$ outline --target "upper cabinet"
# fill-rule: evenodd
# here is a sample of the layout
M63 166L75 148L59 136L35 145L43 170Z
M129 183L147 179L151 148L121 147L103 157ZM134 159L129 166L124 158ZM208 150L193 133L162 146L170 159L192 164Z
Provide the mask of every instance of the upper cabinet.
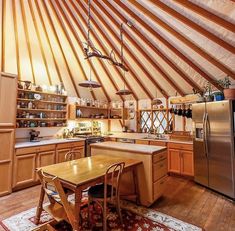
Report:
M13 127L15 126L16 108L16 103L17 83L17 76L12 74L4 73L2 71L0 78L0 127Z

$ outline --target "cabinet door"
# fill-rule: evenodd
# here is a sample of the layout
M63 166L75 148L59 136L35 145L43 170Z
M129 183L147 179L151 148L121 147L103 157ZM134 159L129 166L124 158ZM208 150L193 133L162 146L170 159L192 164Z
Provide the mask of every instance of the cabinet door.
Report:
M38 158L37 167L41 167L54 164L55 162L55 151L45 151L43 152L39 152L38 154Z
M75 159L83 158L84 156L84 147L75 147L71 150L75 152Z
M7 194L11 192L12 172L12 160L13 148L14 134L14 130L12 129L0 129L0 196Z
M192 176L194 176L194 172L193 159L193 152L189 151L181 151L181 174Z
M13 187L24 186L26 186L32 183L36 182L36 171L35 173L36 165L36 153L30 153L32 154L28 154L15 156L14 171L14 175Z
M181 163L180 158L180 151L178 150L173 149L169 149L168 152L168 171L171 172L176 173L180 173L181 168L180 167Z
M15 75L1 73L0 98L0 126L11 126L11 127L15 125L16 115L16 103L17 83L17 79Z
M66 153L67 153L73 149L69 148L66 148L64 149L57 149L56 154L56 163L58 163L65 162L65 157Z

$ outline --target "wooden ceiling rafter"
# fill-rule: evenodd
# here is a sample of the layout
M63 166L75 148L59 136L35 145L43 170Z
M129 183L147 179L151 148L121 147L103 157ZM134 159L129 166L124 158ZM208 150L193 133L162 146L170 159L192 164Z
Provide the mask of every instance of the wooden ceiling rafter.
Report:
M160 1L150 0L153 4L164 11L172 16L185 24L199 33L205 37L209 39L225 49L230 52L234 54L235 52L235 47L224 40L221 39L209 31L205 29L190 19L184 16L172 8L168 6L167 5L167 4Z
M58 45L64 61L71 81L77 96L80 97L80 95L75 83L73 79L73 77L72 73L68 64L68 62L63 49L60 43L57 32L56 31L50 15L48 10L44 4L44 3L42 0L43 5L42 5L45 12L47 16L48 20L49 23L52 29L54 37L56 38L56 41ZM38 12L40 12L40 15L42 16L41 10L39 4L38 5L38 0L35 0L35 2ZM44 21L43 17L41 17L41 21ZM45 26L45 23L43 23L43 26ZM44 29L46 30L46 26Z
M222 63L207 52L196 44L169 25L162 20L146 8L141 4L136 1L132 1L130 4L134 6L135 6L135 8L146 14L152 20L163 28L169 33L171 34L184 44L188 46L189 48L193 50L198 54L223 72L235 79L235 74L232 70L227 67ZM128 7L125 3L123 4L127 7ZM117 2L117 0L114 1Z
M181 70L166 56L162 53L160 49L159 49L151 43L146 44L154 51L155 55L157 55L159 56L183 79L191 86L198 91L201 91L200 87L193 81L191 80L189 76L188 76ZM127 19L111 4L107 1L104 3L113 11L111 12L115 12L116 16L122 21L126 21ZM139 39L144 41L144 37L146 39L148 38L144 35L146 34L141 33L138 28L136 28L133 24L132 28L133 32L137 35ZM95 3L97 4L98 3L101 5L100 1Z
M143 82L137 77L137 73L136 72L132 67L132 66L126 58L124 56L124 61L127 65L129 69L129 71L131 75L136 81L148 97L148 98L153 99L154 97L150 91L145 87L144 86ZM106 25L107 31L114 37L118 40L119 40L118 36L115 33L110 26L106 24L103 18L99 15L99 17L95 16L105 25ZM119 54L119 52L112 40L107 34L103 33L104 36L106 40L109 45L116 53L117 54ZM99 23L97 23L94 17L95 14L91 13L91 19L93 19L93 23L96 25L96 29L98 29L101 34L104 29ZM126 49L126 51L130 56L134 56L129 52L130 51ZM81 3L81 4L83 3L87 6L82 0L79 4ZM140 63L139 63L141 67L142 70L142 64ZM94 9L93 7L93 11L97 11ZM137 61L138 63L138 60ZM144 70L144 67L143 68Z
M185 95L185 93L174 83L170 77L155 61L152 56L149 55L145 48L140 45L130 36L128 32L124 34L127 38L144 57L147 57L148 60L151 64L161 75L181 96ZM142 63L135 57L137 56L132 55L132 56L139 66L139 64L140 62L142 66L141 66L142 71L147 75L150 80L157 88L163 95L166 98L170 97L168 96L165 90L163 90L153 77L146 69ZM117 27L119 27L119 24L113 16L101 5L97 2L96 3L96 4L102 11L116 26ZM125 47L131 52L129 48L124 44ZM128 21L126 19L122 21L124 22ZM116 11L112 11L115 12L116 15ZM144 68L143 70L142 68L143 66ZM125 31L125 26L124 29Z
M77 26L82 34L83 34L84 38L86 37L86 33L84 29L83 29L79 23L79 20L77 19L77 15L75 15L73 11L71 9L66 1L62 1L63 2L59 1L55 2L58 3L60 3L60 6L58 7L61 7L61 3L66 8L69 13L69 15L70 15ZM104 60L97 59L99 63L102 67L102 68L110 81L112 84L112 85L117 92L119 90L117 85L111 76L111 74L108 70L104 64ZM123 96L119 96L122 101L124 101L125 100ZM101 83L103 82L101 81L100 81Z
M81 63L75 48L67 30L61 16L58 11L54 6L52 0L48 1L48 2L58 21L58 23L68 42L77 63L82 73L84 80L88 80L87 76L83 67ZM46 5L48 4L43 1L42 2L43 6L46 10L51 22L52 22L54 28L53 30L57 34L58 40L59 38L58 33L55 28L55 26L52 19L50 15L49 7ZM95 101L97 99L95 95L94 91L90 91L92 97ZM72 79L74 87L76 86L75 80L76 79L72 77L71 79ZM60 45L63 50L61 43L60 44ZM66 59L66 56L64 52L65 57Z
M32 17L35 31L36 31L36 35L38 40L40 51L42 56L43 62L45 66L46 71L49 81L50 85L52 85L52 81L51 76L49 71L49 67L46 59L45 53L43 48L42 43L41 37L37 26L36 23L36 19L33 11L32 10L32 5L29 3L31 3L29 0L28 4L29 4L30 13Z
M16 0L12 0L13 17L13 21L15 34L15 43L16 55L16 59L17 69L18 79L21 80L21 69L20 62L19 47L18 28L17 24L16 7Z
M1 38L1 54L2 52L1 57L1 71L4 72L5 72L5 39L4 35L5 37L6 21L6 0L2 0L2 14L1 21L2 25Z
M56 60L55 55L53 50L52 45L50 41L49 36L46 29L45 30L45 25L43 19L42 21L42 16L39 11L38 14L38 15L42 24L42 28L45 35L45 36L47 43L49 46L50 53L52 54L53 63L54 63L57 75L58 75L59 81L63 83L64 85L63 81L59 68L59 66ZM30 12L32 16L34 25L37 35L40 45L41 48L42 46L41 50L43 53L43 55L45 58L42 58L46 60L46 57L42 44L42 40L40 34L39 29L35 15L33 8L32 3L31 1L28 1ZM49 72L49 68L46 61L46 65L48 69Z
M136 99L134 100L139 100L139 98L133 89L130 85L125 78L123 78L120 68L119 68L115 66L111 66L117 71L118 75L128 88L130 90L133 92L133 97ZM108 50L103 43L101 39L98 35L93 29L91 32L94 37L98 42L99 46L102 48L106 55L109 55L109 51ZM82 19L85 21L85 16L82 15L79 8L78 7L74 2L73 0L69 0L73 6L75 11L76 11L76 12L80 17ZM78 4L79 4L79 2L75 2ZM82 6L80 5L79 5L80 7ZM94 23L96 23L95 21ZM109 44L110 46L110 43Z
M79 46L82 51L83 48L80 39L72 23L67 14L61 6L59 2L60 1L55 1L56 6L55 4L54 6L54 1L52 1L52 3L55 11L57 6L63 16L75 38L76 39ZM108 94L104 86L104 85L101 80L91 60L88 60L88 63L93 72L96 77L96 78L101 85L102 90L106 98L110 103L111 99ZM78 59L80 59L79 58L76 51L76 55Z
M156 31L138 16L138 14L137 14L128 8L126 7L124 11L127 13L139 23L150 33L157 39L161 42L169 49L174 53L192 68L198 73L205 79L218 89L221 90L223 90L223 88L219 86L211 76L204 71L203 71L201 67L200 67L192 61L180 51L176 48L169 42L160 34ZM115 3L121 7L123 10L125 6L122 2L118 1L115 1ZM147 38L148 36L142 32L145 37ZM149 39L149 40L151 44L151 39ZM152 44L155 46L156 46L153 42Z
M173 0L173 1L178 3L196 13L206 18L214 23L215 23L232 32L235 33L235 27L233 23L226 20L205 9L195 4L191 1L185 0Z
M29 35L28 28L26 20L25 10L24 8L24 4L22 0L19 1L20 5L20 10L22 17L24 33L25 34L27 50L29 55L29 59L31 67L32 74L33 80L33 81L36 85L35 69L34 68L33 62L32 51L30 41Z

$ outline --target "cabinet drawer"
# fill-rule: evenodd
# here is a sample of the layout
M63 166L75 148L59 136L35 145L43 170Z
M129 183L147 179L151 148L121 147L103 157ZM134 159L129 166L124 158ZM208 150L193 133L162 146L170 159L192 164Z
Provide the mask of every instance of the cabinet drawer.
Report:
M165 146L166 148L167 144L167 143L163 141L150 141L149 145L150 143L150 145L161 146Z
M136 140L135 143L138 144L143 144L148 145L149 143L149 141L147 140Z
M167 151L165 151L154 155L153 158L153 163L155 163L162 160L167 158Z
M170 143L169 141L168 146L168 148L172 149L187 150L192 151L193 149L193 145L192 144L188 144L176 143Z
M84 146L85 142L86 141L80 141L76 142L72 142L71 145L73 147L79 147Z
M39 151L54 151L55 149L55 145L46 145L38 147L39 149Z
M35 153L39 151L39 146L35 147L23 148L17 148L16 151L16 155L20 155L32 153Z
M160 179L153 184L154 191L153 194L153 198L154 196L153 200L155 200L160 197L163 193L164 190L166 186L167 176L165 177Z
M167 160L165 159L163 160L153 164L153 181L155 182L166 175L167 175Z

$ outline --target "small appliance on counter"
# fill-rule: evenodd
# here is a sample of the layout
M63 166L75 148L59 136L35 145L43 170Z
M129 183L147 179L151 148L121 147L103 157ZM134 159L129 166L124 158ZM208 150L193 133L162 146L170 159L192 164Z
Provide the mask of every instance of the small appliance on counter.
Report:
M39 138L40 131L32 130L29 132L30 136L30 142L39 142L40 141Z

